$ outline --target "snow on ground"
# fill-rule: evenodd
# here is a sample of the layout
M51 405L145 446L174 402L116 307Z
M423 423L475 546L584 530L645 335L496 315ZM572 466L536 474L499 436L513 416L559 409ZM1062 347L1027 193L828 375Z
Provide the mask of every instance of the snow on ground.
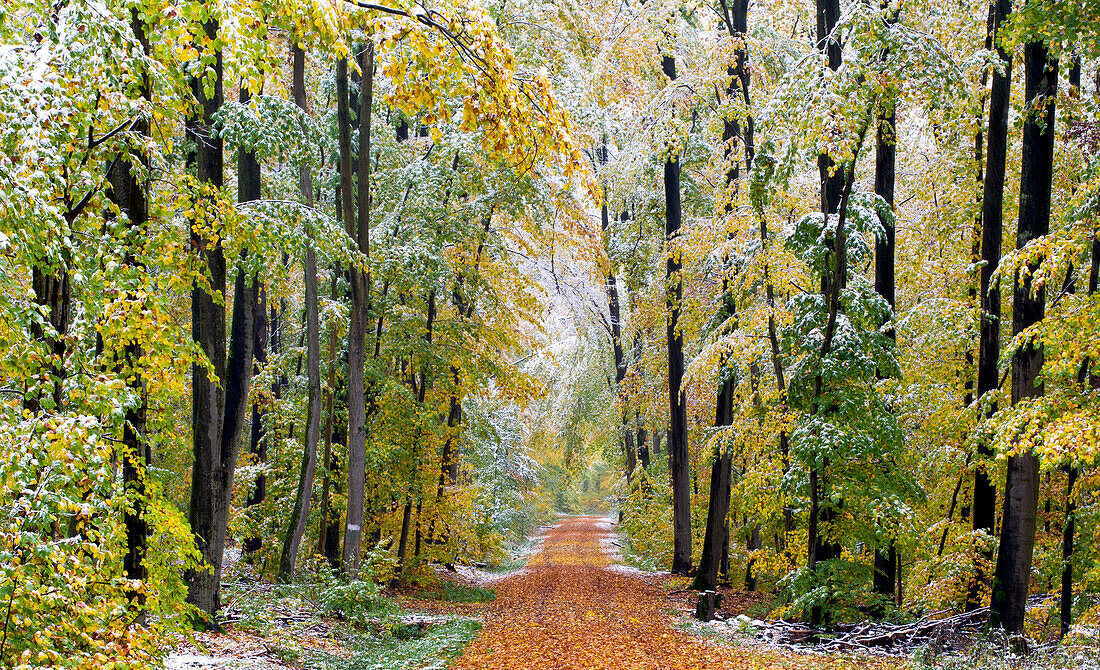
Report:
M216 655L209 655L194 653L181 653L175 652L169 654L164 661L164 670L281 670L286 667L258 657L239 657Z
M492 572L480 569L472 566L456 565L455 570L460 576L478 586L485 586L494 584L508 578L529 573L526 568L522 568L506 572Z
M186 654L172 653L165 658L165 670L216 669L249 667L242 664L249 663L244 659L240 659L209 656L194 654Z
M604 568L614 573L631 576L642 576L665 575L670 574L665 571L646 571L633 566L626 565L621 549L623 540L616 530L617 522L612 514L605 517L596 522L596 527L609 533L600 539L600 547L608 556L612 563Z

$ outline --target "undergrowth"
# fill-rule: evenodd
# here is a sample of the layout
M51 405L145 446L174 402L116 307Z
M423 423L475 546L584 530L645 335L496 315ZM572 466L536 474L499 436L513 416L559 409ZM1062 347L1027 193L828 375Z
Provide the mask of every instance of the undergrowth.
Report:
M323 670L403 670L407 668L417 668L423 670L441 670L462 652L466 645L475 638L481 627L481 623L473 619L456 617L445 623L426 628L418 637L394 636L383 638L367 635L354 635L345 640L345 645L352 653L351 658L343 658L326 653L306 652L302 654L305 667L317 668Z
M433 595L441 601L456 603L469 603L490 602L496 598L495 589L457 584L447 581L442 581L440 590Z
M1025 654L1016 653L1011 642L994 631L976 642L969 650L961 652L939 652L927 647L918 650L912 657L913 670L1100 670L1100 647L1093 645L1046 645L1038 647Z

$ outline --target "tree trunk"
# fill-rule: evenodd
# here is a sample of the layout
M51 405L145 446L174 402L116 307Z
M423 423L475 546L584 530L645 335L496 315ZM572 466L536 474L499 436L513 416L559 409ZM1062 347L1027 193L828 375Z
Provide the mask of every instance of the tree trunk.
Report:
M365 420L365 353L370 281L369 273L352 266L349 272L351 299L348 351L348 502L343 557L344 568L350 579L358 578L364 502L366 425ZM350 114L347 84L347 62L341 58L337 71L337 97L340 146L341 189L345 205L343 215L345 227L361 255L369 257L370 198L369 191L370 125L373 88L373 43L369 42L360 56L360 67L364 75L359 113L360 123L359 152L358 216L357 221L352 205Z
M982 207L982 230L981 309L977 379L977 396L980 403L984 395L998 388L998 360L1000 353L1001 298L999 288L992 285L992 276L998 267L1002 248L1003 222L1003 202L1012 62L1012 54L1000 46L998 36L1011 11L1011 0L992 0L989 9L987 46L996 45L1000 59L1005 63L1003 74L994 69L989 100L989 125L987 133L986 165ZM978 443L979 460L975 469L972 511L973 530L993 535L997 490L988 476L987 465L993 455L989 446L983 442ZM981 587L989 578L980 567L968 591L965 608L969 612L980 606ZM996 402L985 406L986 415L996 412ZM984 561L992 559L991 551L986 551Z
M268 338L268 328L266 310L266 291L262 284L256 281L253 289L256 293L252 331L253 360L251 374L255 375L266 361L266 350ZM242 146L238 151L238 202L243 203L261 199L261 168L255 153ZM264 413L257 402L251 408L249 450L258 464L266 463L267 451L263 427ZM266 477L261 473L246 501L246 508L258 506L266 497ZM246 555L262 548L262 540L259 536L245 538L242 549ZM239 100L242 105L248 105L251 99L251 92L242 84L239 94Z
M1062 569L1061 580L1060 610L1060 634L1063 638L1069 631L1072 624L1073 606L1073 573L1075 521L1075 507L1074 490L1078 476L1077 467L1066 467L1067 475L1065 519L1063 530Z
M678 156L669 156L664 163L664 182L666 213L666 276L668 283L666 298L667 321L666 330L668 353L668 383L670 418L668 434L668 453L672 492L674 548L671 570L673 574L688 575L692 568L692 543L688 452L686 434L686 397L682 386L684 370L683 337L679 324L681 309L682 289L681 262L676 247L682 221L680 183L680 164ZM663 71L670 81L676 81L675 58L666 54L662 59Z
M144 349L139 342L130 342L124 346L121 366L129 387L138 399L137 405L126 410L122 438L122 464L123 486L128 502L123 517L126 539L126 551L123 564L125 578L141 583L148 580L148 570L145 561L148 543L146 471L150 460L150 450L146 435L148 402L145 379L146 372L140 367ZM112 198L128 218L133 244L125 254L125 262L139 274L144 274L146 269L141 259L148 234L148 184L135 178L133 159L137 159L143 169L148 163L148 156L142 152L117 162L110 176ZM137 622L144 625L146 596L141 587L127 590L128 610ZM138 10L131 10L131 26L146 55L150 53L145 24ZM151 97L149 76L143 72L139 76L138 95L148 101ZM139 117L132 130L141 137L148 137L151 126L147 118ZM135 301L139 297L132 293L127 298Z
M336 382L336 358L337 336L336 327L329 329L329 344L327 386L326 419L324 446L324 461L325 466L322 485L321 510L322 516L318 536L318 553L324 555L332 560L339 555L338 547L332 547L329 540L331 520L338 518L338 512L332 507L331 498L334 464L332 448L336 427L335 408ZM334 302L338 296L338 270L335 266L332 270L331 287L331 298ZM338 545L339 541L338 527L334 527L336 531L332 545Z
M1079 473L1076 465L1066 465L1065 469L1067 476L1065 515L1063 530L1062 564L1060 606L1060 634L1063 638L1069 631L1072 624L1073 612L1073 588L1076 503L1074 496L1074 489ZM1088 290L1090 295L1095 294L1100 283L1100 242L1097 238L1097 232L1095 228L1092 235L1091 256ZM1082 363L1078 376L1078 383L1083 392L1086 384L1093 389L1100 387L1100 378L1090 374L1091 360L1086 356ZM1080 95L1081 85L1081 58L1076 53L1073 58L1069 79L1070 89Z
M692 588L698 590L713 590L717 587L718 573L724 557L728 562L729 541L727 517L730 504L731 472L731 455L716 445L713 457L706 528L699 566ZM740 140L744 143L746 168L750 170L754 150L752 137L753 123L749 116L743 137L739 121L730 119L724 120L723 140L726 144L725 156L727 161L726 186L729 199L723 208L727 216L733 212L732 202L739 184L741 158L733 155L733 142ZM733 424L733 404L737 386L736 370L727 366L727 359L724 354L719 361L719 389L716 400L715 427L723 427ZM750 74L747 66L748 56L743 44L736 50L734 67L728 69L729 81L726 94L731 98L740 94L747 106L750 100L748 90ZM732 14L727 3L722 1L723 17L730 34L743 40L747 31L748 0L734 0ZM728 278L724 276L722 282L722 315L727 319L734 318L735 305ZM729 259L725 257L723 266L728 265Z
M224 390L208 376L206 367L196 363L192 369L192 427L194 456L189 511L189 521L205 565L188 571L188 600L210 619L220 606L220 575L224 535L222 520L229 510L223 508L221 485L225 478L220 450L225 396ZM225 260L220 239L207 240L192 226L189 245L195 250L209 275L209 292L200 282L194 282L191 291L192 315L192 336L208 360L217 379L226 380L225 307L215 303L213 293L225 295L226 283ZM222 74L222 56L218 50L213 64L214 88L213 96L207 99L201 79L192 79L192 93L201 105L201 115L187 119L187 138L196 145L189 158L193 162L199 182L220 190L223 184L223 140L213 130L215 113L220 109L223 98ZM217 40L218 25L215 21L204 24L206 38Z
M262 367L266 364L269 336L273 329L269 327L266 289L261 285L258 293L254 331L254 355L253 376L258 375ZM250 429L249 452L253 463L261 465L267 463L268 451L268 441L264 424L266 420L266 410L260 402L253 402L252 407ZM252 510L262 504L266 497L266 475L261 471L257 476L253 486L249 492L245 504L246 510ZM242 550L246 560L251 561L253 554L263 547L262 533L257 532L255 535L245 538L242 543Z
M823 357L829 353L836 316L839 308L839 292L846 278L846 253L844 237L844 216L842 200L845 190L844 173L826 152L818 156L821 210L827 221L830 215L839 214L836 232L831 252L837 261L835 273L829 272L827 263L821 278L821 293L829 307L829 322L822 350ZM840 556L840 545L830 538L828 530L835 518L836 511L829 498L828 473L830 458L821 458L821 467L811 466L809 470L810 503L808 537L808 566L813 570L818 570L818 563L832 560ZM839 0L816 0L816 24L817 48L825 54L828 67L835 71L842 64L842 54L839 40L833 33L840 16ZM828 612L819 605L811 608L811 624L815 626L827 622ZM811 411L817 413L828 410L818 405L822 381L820 375L815 382L815 398Z
M895 101L891 99L884 103L876 122L875 192L893 209L894 204L896 153L896 120ZM884 230L884 236L875 240L875 291L890 304L892 318L896 303L895 278L895 248L896 232L893 217L880 217ZM895 597L896 569L896 553L893 536L886 547L875 548L873 591L892 601ZM892 340L897 336L892 326L885 331ZM877 607L873 613L879 619L885 612ZM884 61L888 53L884 51L882 56Z
M1017 249L1049 233L1049 227L1055 131L1055 98L1057 90L1058 62L1041 42L1030 42L1025 45L1025 109L1031 110L1025 120L1023 132L1019 214L1016 245ZM1008 459L1001 537L994 577L991 608L993 620L1009 632L1021 632L1023 628L1035 538L1039 471L1038 457L1026 446L1026 452ZM1012 401L1014 405L1026 399L1043 396L1043 387L1038 377L1043 363L1042 343L1029 342L1014 352L1012 359ZM1013 334L1017 335L1044 318L1045 300L1044 287L1033 287L1031 277L1038 263L1029 265L1030 272L1024 275L1018 272L1014 279L1013 312Z
M633 443L634 435L622 387L627 371L627 366L622 339L622 328L621 311L613 259L608 252L608 268L605 285L605 289L608 300L608 313L615 368L615 391L620 412L622 427L620 440L624 455L624 472L629 487L636 467L636 451ZM611 245L610 235L612 235L605 186L604 199L601 209L601 229L606 237L604 241L605 248L609 249ZM604 134L598 154L600 166L606 165L608 158L607 138Z
M283 546L278 575L279 581L290 582L294 576L297 556L308 518L313 487L320 430L321 399L318 294L316 255L312 245L313 231L307 226L306 232L307 240L304 277L305 297L308 401L301 470L296 496ZM292 45L293 73L293 93L295 104L305 112L307 108L304 75L305 54L301 47ZM313 207L313 187L309 165L304 164L299 167L299 183L302 201L306 207Z

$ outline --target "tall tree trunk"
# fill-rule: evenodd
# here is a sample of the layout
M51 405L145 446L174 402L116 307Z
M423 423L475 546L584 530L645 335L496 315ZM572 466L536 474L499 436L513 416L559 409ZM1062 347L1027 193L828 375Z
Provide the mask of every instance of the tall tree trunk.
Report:
M329 542L330 528L330 521L338 518L338 511L333 509L331 498L334 464L332 447L336 428L335 406L336 386L336 365L337 335L336 328L332 327L329 331L328 345L329 345L327 382L326 419L323 456L324 468L321 501L321 521L318 536L318 553L324 555L332 560L339 555L338 547L331 547ZM331 298L334 302L338 296L338 268L333 267L331 281ZM339 545L338 523L335 527L335 538L331 544Z
M294 505L283 544L278 577L280 581L288 582L294 578L296 559L308 518L313 487L320 430L321 399L320 358L317 270L316 255L312 245L313 231L308 225L305 232L307 237L304 277L305 294L308 403L300 476ZM292 45L293 77L293 94L295 103L304 113L307 109L304 75L305 53L299 45ZM313 207L313 188L310 167L303 163L299 168L299 184L302 201L306 207Z
M648 473L651 460L649 437L640 409L636 406L634 412L634 424L636 432L635 442L641 467L644 472ZM632 345L635 364L635 373L640 378L644 378L644 370L642 364L642 359L644 340L644 331L640 328L635 331ZM627 216L624 211L621 218L625 221Z
M126 552L123 563L124 573L127 579L140 583L148 581L148 569L145 562L148 540L146 471L150 460L150 450L146 432L148 403L145 378L146 372L140 367L144 349L138 341L131 341L123 346L121 369L127 380L127 385L138 399L137 405L126 409L122 438L122 464L123 486L128 502L123 517L126 539ZM124 262L142 277L147 273L141 259L148 234L148 184L134 176L135 168L148 166L148 156L141 150L127 159L118 161L109 175L112 199L127 216L132 244L125 253ZM144 589L140 587L127 590L128 608L137 623L144 625L146 621L145 609L146 599ZM145 23L138 10L134 7L131 11L131 28L147 56L150 52ZM149 76L141 71L139 78L138 95L147 101L151 99ZM150 130L149 120L140 116L132 129L140 137L148 137ZM127 299L137 300L138 296L132 292ZM134 165L134 158L140 165Z
M605 289L608 300L608 309L615 368L615 391L620 412L622 427L620 441L624 456L624 472L629 487L636 467L636 451L633 443L634 435L622 386L627 370L627 366L622 339L621 311L614 262L609 252ZM610 228L610 220L605 185L601 214L601 230L606 237L604 241L606 249L610 249L611 243L610 236L614 233ZM609 161L606 133L602 138L602 145L598 151L599 162L602 167Z
M1003 223L1003 202L1012 63L1012 54L1000 45L999 34L1012 10L1011 0L990 0L987 45L996 45L999 56L1004 64L1004 71L993 70L989 102L985 179L983 187L982 226L981 313L977 378L977 398L982 403L983 395L998 388L998 360L1000 353L1001 298L999 289L992 284L992 277L999 265L1002 247ZM989 477L988 466L993 454L988 444L981 440L978 445L979 458L975 469L972 508L973 531L993 534L996 499L996 488ZM969 612L980 606L981 587L989 579L980 563L967 595L965 607ZM996 403L990 403L984 408L988 415L996 411ZM992 558L991 550L984 552L984 563Z
M1020 198L1016 245L1017 249L1049 233L1055 128L1055 97L1057 92L1058 60L1050 56L1043 42L1029 42L1024 46L1025 108L1029 110L1023 130ZM1023 628L1035 538L1039 475L1039 460L1029 446L1026 452L1008 459L1001 535L994 577L991 608L993 621L1009 632L1021 632ZM1043 363L1042 344L1030 341L1014 352L1012 359L1012 401L1014 405L1026 399L1043 396L1043 387L1038 377ZM1013 312L1013 334L1017 335L1044 318L1045 288L1032 286L1032 274L1038 266L1030 263L1028 273L1017 273L1014 279Z
M727 517L730 504L731 474L731 454L715 445L713 457L706 527L700 563L692 587L697 590L714 590L717 586L718 574L724 555L728 558L729 539ZM747 66L748 58L744 43L747 31L748 0L733 0L731 13L729 4L723 0L721 5L726 28L732 36L743 41L736 49L734 66L727 69L730 80L726 90L730 99L739 95L747 107L750 101L749 94L750 73ZM741 158L734 155L733 142L740 141L744 147L746 168L750 169L754 154L752 117L748 116L743 135L740 123L737 119L724 119L723 140L726 145L725 155L727 163L726 188L729 200L723 208L727 216L733 212L732 201L739 186ZM719 389L716 400L715 427L730 426L733 421L733 404L737 386L736 370L728 367L726 356L722 355L719 365ZM734 319L735 303L729 284L729 278L724 276L722 282L722 315L727 319ZM725 257L723 266L728 265L729 259Z
M188 600L211 619L220 605L220 575L224 533L221 522L228 510L222 510L220 488L225 479L222 468L224 461L220 452L225 392L208 374L205 366L196 363L192 369L192 427L194 456L189 511L189 521L205 565L188 571ZM192 336L208 360L217 379L225 380L226 364L225 347L226 329L224 308L215 302L214 293L224 295L226 287L225 257L220 239L207 240L192 226L190 241L209 275L209 291L199 282L194 282L191 293L192 313ZM223 184L223 140L213 130L215 113L220 109L223 98L222 74L222 57L219 49L213 63L214 89L212 97L207 98L202 80L196 78L191 81L192 93L201 105L201 115L188 118L186 125L187 137L196 145L189 158L194 165L199 182L220 190ZM212 41L217 39L218 24L211 21L204 25L205 36Z
M238 153L238 203L250 202L261 199L261 167L254 152L240 146ZM253 360L251 374L255 375L266 361L266 350L268 338L268 328L266 310L266 289L257 281L253 289L256 293L254 321L252 327L252 338ZM249 450L259 464L266 462L266 442L263 429L264 413L258 402L251 406L250 442ZM266 477L261 473L246 500L246 508L258 506L266 497ZM243 552L248 554L262 548L262 539L257 536L244 539ZM247 87L242 85L239 94L239 100L242 105L249 105L252 96Z
M370 275L354 266L349 273L351 288L351 319L348 343L348 501L343 558L344 567L349 577L355 579L358 575L364 503L366 426L365 417L365 353L370 283ZM342 90L340 85L341 67L338 63L338 112L340 139L341 189L345 201L344 220L347 231L362 256L369 257L370 198L369 185L371 114L373 87L373 43L369 41L360 55L360 67L364 76L359 111L360 125L358 167L358 216L357 221L352 208L350 113L347 86L347 62L342 60Z
M269 326L266 288L261 285L258 293L254 331L254 355L253 376L257 376L267 361L267 351L270 334L273 330ZM267 412L263 404L257 401L252 403L250 427L249 452L253 463L261 465L266 464L268 455L268 441L265 426ZM266 476L262 470L257 475L252 488L249 492L245 504L246 510L254 510L266 500ZM248 561L252 561L252 555L263 547L262 533L257 530L256 534L245 538L242 543L242 551Z
M682 223L679 156L669 156L664 163L664 184L666 211L665 226L667 251L666 274L668 285L666 291L668 366L668 384L670 419L668 434L668 454L672 493L674 548L671 570L673 574L688 575L692 568L692 547L689 464L686 434L686 396L682 387L684 371L683 338L679 323L682 295L681 263L678 250L680 228ZM666 55L662 57L662 70L671 82L676 80L674 56Z
M896 119L895 100L889 99L882 104L876 123L875 193L882 198L892 210L894 206L896 151ZM890 306L892 318L896 303L895 278L895 250L896 232L893 217L880 217L884 230L884 236L875 240L875 290ZM895 594L897 556L893 536L886 547L876 548L875 553L873 581L873 591L893 602ZM892 340L897 336L892 326L885 331ZM875 615L880 618L885 612L880 608L876 608ZM886 60L888 53L884 49L881 59ZM895 21L887 19L889 24Z
M827 217L839 213L836 235L832 241L831 255L836 259L836 271L832 274L826 265L821 278L821 293L829 307L829 326L821 355L826 356L831 349L832 334L839 305L838 295L846 278L846 251L844 237L844 205L841 201L845 190L844 173L827 153L818 155L821 212ZM830 538L828 530L836 516L836 510L830 501L828 476L829 458L824 457L820 466L811 466L809 472L810 501L808 539L808 566L815 571L818 563L832 560L840 556L840 545ZM817 48L826 56L827 66L834 71L839 69L842 62L841 44L834 32L840 13L839 0L816 0L816 24ZM826 611L820 606L814 606L811 611L811 624L815 626L825 622ZM818 406L817 399L820 395L821 380L819 376L815 383L815 399L811 412L817 413L828 410Z
M449 529L446 523L442 522L442 530L438 530L439 514L447 488L458 484L460 467L460 435L463 413L461 383L462 376L460 367L452 364L450 370L452 384L446 424L447 428L445 441L441 452L440 471L436 493L436 502L429 529L429 541L435 544L445 544L449 538ZM452 291L452 301L461 322L466 323L472 318L475 307L473 297L466 294L467 277L461 272L457 275ZM480 262L483 256L491 226L493 212L491 209L484 221L479 242L474 259L472 274L475 284L480 274ZM379 345L381 322L375 344L376 358Z
M1069 631L1072 624L1073 612L1073 590L1076 501L1074 497L1074 490L1079 473L1076 465L1066 465L1065 469L1067 476L1065 514L1063 530L1062 564L1060 606L1060 634L1063 638ZM1098 231L1094 229L1092 234L1091 255L1088 290L1090 295L1095 295L1100 284L1100 242L1097 238ZM1093 389L1100 388L1100 377L1090 374L1091 360L1086 356L1079 371L1078 383L1083 391L1086 384ZM1081 58L1076 53L1073 58L1069 79L1070 89L1080 95L1081 85Z

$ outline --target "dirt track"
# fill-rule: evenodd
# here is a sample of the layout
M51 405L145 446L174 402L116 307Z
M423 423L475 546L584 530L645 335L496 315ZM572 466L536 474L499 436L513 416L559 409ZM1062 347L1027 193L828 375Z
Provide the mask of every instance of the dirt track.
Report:
M737 647L706 640L674 629L665 590L640 576L613 569L602 540L612 533L600 517L571 517L549 530L540 551L533 556L526 571L500 582L484 629L454 666L463 670L600 668L629 670L638 669L792 669L898 667L894 664L866 663L819 656L798 656L752 647Z

